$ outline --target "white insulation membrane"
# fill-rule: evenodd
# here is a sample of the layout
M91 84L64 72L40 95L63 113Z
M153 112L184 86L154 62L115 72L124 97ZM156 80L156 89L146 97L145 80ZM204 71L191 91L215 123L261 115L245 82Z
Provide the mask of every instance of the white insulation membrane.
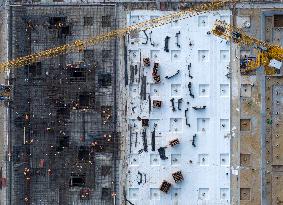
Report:
M129 35L127 39L127 69L129 97L127 108L129 131L127 138L127 148L126 152L128 163L127 173L126 196L127 200L136 205L194 205L203 204L207 205L230 204L230 76L229 69L230 55L230 46L228 42L215 36L210 32L216 19L224 20L229 23L231 11L221 11L205 13L174 22L152 29ZM128 25L130 25L170 13L169 12L140 10L131 12L128 16Z

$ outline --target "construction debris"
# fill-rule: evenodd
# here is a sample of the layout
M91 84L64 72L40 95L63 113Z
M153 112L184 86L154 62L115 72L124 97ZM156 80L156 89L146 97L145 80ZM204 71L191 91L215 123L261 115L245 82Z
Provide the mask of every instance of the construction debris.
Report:
M144 58L143 61L145 67L149 67L150 65L150 59L148 58Z
M142 127L148 127L149 125L149 119L144 119L140 120L142 121Z
M206 106L193 106L192 108L195 110L202 110L206 109Z
M161 106L162 102L158 100L153 100L153 107L156 108L161 108Z
M180 144L180 142L178 138L175 139L170 141L169 143L171 147L173 147L177 145L178 144Z
M160 83L160 79L161 81L160 76L158 73L159 63L154 63L153 72L152 73L153 79L154 79L156 83Z
M161 159L164 160L168 159L167 155L166 157L165 149L168 147L160 147L158 150L158 152L160 156Z

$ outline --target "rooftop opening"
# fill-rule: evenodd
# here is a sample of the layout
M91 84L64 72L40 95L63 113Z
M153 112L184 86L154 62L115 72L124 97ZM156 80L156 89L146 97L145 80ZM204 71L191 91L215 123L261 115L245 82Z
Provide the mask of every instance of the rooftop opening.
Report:
M28 73L30 77L36 77L41 75L42 73L42 69L41 62L38 62L34 63L28 66Z
M102 60L104 61L107 61L112 55L112 54L111 50L102 50L102 54L101 52L102 56Z
M102 26L103 28L110 27L111 27L111 15L104 15L106 16L102 16Z
M63 136L59 138L59 146L63 148L64 147L69 147L69 143L70 139L69 136Z
M69 182L69 186L72 187L82 187L84 186L86 182L85 175L80 175L72 174L72 175Z
M251 120L249 119L240 119L240 131L250 131L251 129Z
M250 192L251 191L250 188L240 188L240 200L250 200L251 199Z
M66 106L67 107L61 107L57 109L57 117L63 117L61 116L68 118L69 118L70 114L70 108Z
M84 50L84 54L83 55L84 61L93 61L94 57L94 50L90 49L86 49L88 50Z
M106 73L102 74L99 74L98 77L98 81L99 87L106 87L111 86L112 82L112 77L110 73Z
M274 27L278 27L276 28L280 27L283 27L283 15L274 15Z
M86 73L85 69L77 68L73 68L71 72L70 79L71 82L86 82Z
M94 18L92 17L84 17L84 26L92 26L94 22Z
M61 34L66 35L70 35L71 33L71 27L68 25L64 26L62 26L59 34L59 37L61 37Z
M75 71L72 73L72 77L77 78L81 78L85 77L85 73L80 71Z
M111 173L111 166L101 166L101 175L105 177L106 176L110 175Z
M89 161L90 157L90 151L88 147L84 146L80 146L78 154L78 159L82 161Z
M110 200L111 198L111 189L109 188L102 188L102 200Z
M49 20L50 27L48 28L54 28L52 27L58 26L66 22L66 17L50 17Z
M89 70L89 66L82 61L79 61L79 62L71 64L68 64L67 63L66 68L70 75L70 81L73 82L86 82L86 74Z
M250 166L250 161L251 155L249 154L242 154L241 152L240 157L240 166Z
M90 104L90 95L88 94L80 94L79 97L79 106L82 107L88 107Z

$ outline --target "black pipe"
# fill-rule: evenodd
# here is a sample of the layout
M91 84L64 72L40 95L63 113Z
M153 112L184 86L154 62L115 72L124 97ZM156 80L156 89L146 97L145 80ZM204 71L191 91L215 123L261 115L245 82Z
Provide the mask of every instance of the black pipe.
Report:
M174 103L174 98L173 98L170 100L172 105L172 110L173 112L176 111Z
M165 52L169 52L169 41L170 37L168 36L166 36L165 41L165 45L164 50Z
M137 139L138 133L136 131L135 142L135 147L137 147Z
M170 79L179 74L180 72L180 71L179 69L176 73L171 76L165 76L166 79Z
M152 143L151 141L152 147L152 151L155 151L155 127L152 133Z
M148 95L149 105L149 113L151 113L151 99L150 95Z
M158 150L159 154L161 159L164 160L168 159L168 157L166 157L165 151L166 147L160 147Z
M229 72L225 75L229 80L231 77L231 73Z
M177 34L176 32L175 38L176 36L176 44L179 49L180 47L179 40L180 30Z
M123 190L123 194L125 202L127 202L131 205L136 205L134 204L130 201L128 200L126 196L126 192L124 188ZM124 204L126 205L126 203Z
M187 113L189 109L187 108L185 111L186 125L188 125L190 128L190 123L189 125L188 120Z
M188 86L190 94L191 97L194 98L194 95L193 95L191 90L192 86L192 84L193 83L189 82Z
M150 44L154 47L155 47L155 43L152 42L152 35L151 37L152 33L152 30L149 34L149 36Z
M193 76L191 76L191 72L190 67L191 69L191 62L188 66L189 76L192 80L193 78Z
M129 132L130 136L130 153L132 153L132 127L130 127L130 134Z
M206 106L201 106L197 107L199 106L193 106L195 107L191 107L195 110L201 110L206 109Z
M142 173L138 171L138 175L140 175L140 181L138 183L139 186L142 182Z
M148 150L147 140L146 135L146 130L144 130L142 134L143 140L144 151L147 152Z
M193 139L192 144L195 148L196 146L195 142L196 140L196 135L197 134L193 135Z
M183 100L183 98L179 98L181 99L178 99L178 110L181 110L181 104Z
M147 30L143 30L144 35L145 33L146 38L146 42L142 42L142 44L146 45L148 43L148 39L149 39L147 34L146 31Z

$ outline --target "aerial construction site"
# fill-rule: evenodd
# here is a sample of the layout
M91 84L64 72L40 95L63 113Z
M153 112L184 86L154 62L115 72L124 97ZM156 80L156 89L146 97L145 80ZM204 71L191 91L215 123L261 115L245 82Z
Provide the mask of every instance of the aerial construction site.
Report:
M83 1L53 0L7 1L1 0L0 5L0 192L0 205L231 205L283 205L283 64L283 1L243 1L233 0L213 1L167 0L129 1L125 0Z

